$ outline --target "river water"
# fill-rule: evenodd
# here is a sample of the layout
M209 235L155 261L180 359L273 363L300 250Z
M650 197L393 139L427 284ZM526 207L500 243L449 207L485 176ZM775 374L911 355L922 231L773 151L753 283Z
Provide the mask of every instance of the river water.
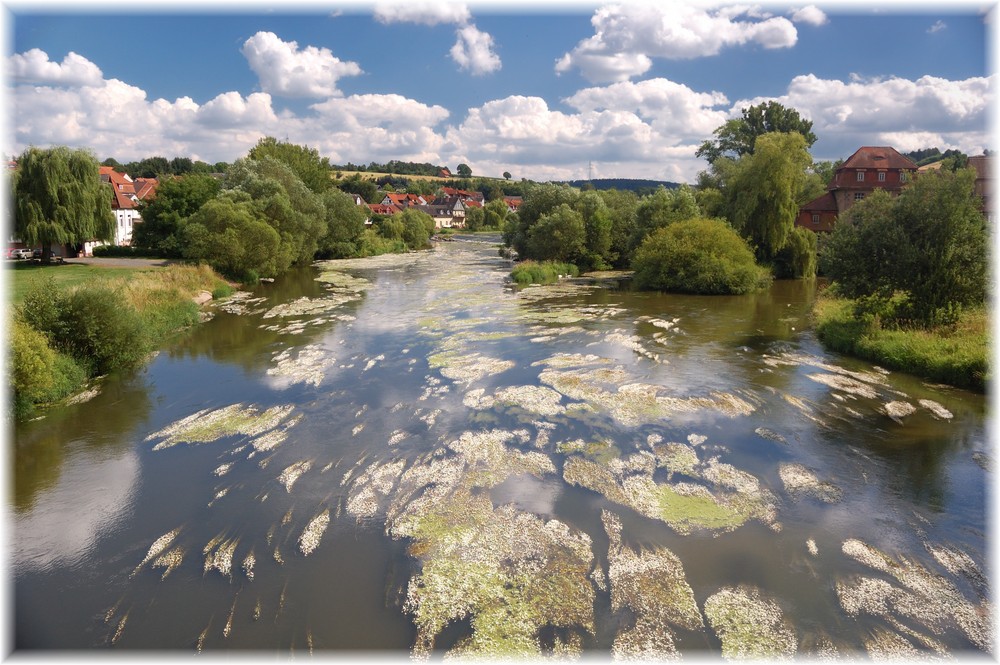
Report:
M815 284L782 280L762 295L701 297L632 292L612 277L517 290L505 280L509 267L490 240L465 238L416 254L317 264L208 308L215 317L165 349L134 375L109 377L91 400L58 408L16 430L9 546L15 649L307 652L362 651L407 657L450 652L585 655L870 656L988 652L992 639L988 584L988 500L991 469L985 398L824 352L809 327Z

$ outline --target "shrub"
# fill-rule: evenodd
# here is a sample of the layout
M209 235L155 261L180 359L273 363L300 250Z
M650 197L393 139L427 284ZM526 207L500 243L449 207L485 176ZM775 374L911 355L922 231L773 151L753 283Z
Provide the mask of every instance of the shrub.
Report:
M767 270L756 264L753 253L743 239L722 220L695 219L679 221L656 231L645 239L636 252L632 266L635 271L635 281L637 288L700 294L745 294L765 287L771 278Z
M86 380L85 371L70 358L58 353L52 349L45 335L33 328L20 317L13 317L10 329L9 382L13 418L22 419L32 415L36 404L55 401L71 393Z
M521 285L534 284L545 284L552 283L558 280L560 276L577 276L579 272L578 268L572 264L553 262L539 262L527 260L516 265L510 274L512 280Z

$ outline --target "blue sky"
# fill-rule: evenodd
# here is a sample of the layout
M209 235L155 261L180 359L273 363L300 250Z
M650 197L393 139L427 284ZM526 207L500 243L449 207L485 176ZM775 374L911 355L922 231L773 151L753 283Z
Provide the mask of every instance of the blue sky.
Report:
M934 146L978 154L989 146L995 82L991 60L992 14L972 4L765 4L673 3L484 5L473 3L412 1L399 4L306 4L271 12L267 6L184 3L128 14L105 11L102 5L7 2L7 153L16 154L29 145L67 144L124 162L156 154L226 162L245 155L261 136L273 136L316 148L334 163L411 160L451 166L467 162L476 174L551 179L586 177L592 162L594 177L631 177L691 182L706 165L693 152L720 125L748 105L774 98L812 120L819 139L811 151L815 159L847 158L860 145L893 145L903 151Z

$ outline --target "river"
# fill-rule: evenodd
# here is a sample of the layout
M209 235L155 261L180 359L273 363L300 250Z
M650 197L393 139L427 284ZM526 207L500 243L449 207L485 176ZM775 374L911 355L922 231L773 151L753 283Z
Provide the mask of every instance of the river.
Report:
M493 239L480 237L438 244L434 251L316 264L207 308L215 317L162 350L140 372L107 378L91 400L61 406L16 429L8 537L15 650L121 650L381 653L402 657L436 654L506 653L615 656L836 656L988 653L993 639L988 584L988 498L991 462L985 398L823 351L809 326L815 283L779 280L767 293L736 297L701 297L633 292L614 279L564 280L555 285L514 289Z

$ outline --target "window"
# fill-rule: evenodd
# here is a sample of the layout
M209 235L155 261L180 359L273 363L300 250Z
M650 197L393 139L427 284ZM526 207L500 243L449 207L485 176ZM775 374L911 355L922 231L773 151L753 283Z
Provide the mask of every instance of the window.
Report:
M857 176L856 178L858 182L863 182L865 179L865 175L864 171L859 171L857 172Z
M908 173L905 171L901 171L900 174L900 182L904 182L907 181L908 177Z
M865 193L863 192L856 192L854 196L854 198L855 202L863 200L865 197Z
M812 223L817 226L820 222L820 215L817 213L813 213L812 216Z
M878 181L881 182L885 182L886 180L886 173L884 172L879 172L878 175Z

